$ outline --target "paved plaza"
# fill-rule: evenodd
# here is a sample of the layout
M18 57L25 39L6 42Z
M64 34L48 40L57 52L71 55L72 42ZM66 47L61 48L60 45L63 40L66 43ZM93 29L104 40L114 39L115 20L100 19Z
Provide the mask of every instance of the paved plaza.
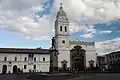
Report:
M120 74L118 73L104 73L90 74L67 74L69 73L65 74L61 73L63 74L35 74L29 75L31 74L19 75L14 74L8 75L9 74L4 75L0 75L0 80L120 80Z

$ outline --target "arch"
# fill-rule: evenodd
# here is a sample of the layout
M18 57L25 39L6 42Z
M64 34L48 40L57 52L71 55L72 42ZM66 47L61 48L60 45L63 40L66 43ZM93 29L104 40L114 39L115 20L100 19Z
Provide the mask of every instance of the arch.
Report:
M17 57L15 57L15 61L17 61Z
M26 58L25 56L24 61L27 61L27 57Z
M36 57L34 57L34 61L36 61Z
M67 63L69 63L65 60L61 61L63 71L65 71L67 67Z
M14 65L13 68L13 73L16 73L17 71L17 65Z
M65 32L67 32L67 26L65 26Z
M7 61L7 57L4 57L4 61Z
M60 26L60 31L62 31L62 26Z
M3 74L7 73L7 65L3 65L2 71L2 75Z
M70 49L71 59L71 67L77 70L83 70L85 66L85 52L84 48L83 50L81 46L77 45L75 46L74 47L71 51Z
M88 61L89 62L89 66L92 70L94 66L94 61L92 60Z
M43 61L45 61L45 57L43 57Z

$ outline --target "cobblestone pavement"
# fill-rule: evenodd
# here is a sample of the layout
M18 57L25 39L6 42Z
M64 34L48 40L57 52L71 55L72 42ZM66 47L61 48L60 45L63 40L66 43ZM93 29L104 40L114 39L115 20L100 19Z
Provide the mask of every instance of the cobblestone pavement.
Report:
M36 74L28 75L30 74L25 75L27 74L23 75L18 75L14 74L8 75L9 74L5 75L0 75L0 80L120 80L120 73L102 73L104 74L100 73L102 74L99 73L97 74Z

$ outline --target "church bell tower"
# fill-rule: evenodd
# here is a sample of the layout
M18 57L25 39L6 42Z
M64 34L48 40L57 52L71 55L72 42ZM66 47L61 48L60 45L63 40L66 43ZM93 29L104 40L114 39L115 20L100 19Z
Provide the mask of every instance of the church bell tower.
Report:
M60 5L59 11L57 13L55 24L55 36L56 44L56 48L59 52L60 54L58 56L58 67L66 67L64 66L69 67L70 67L70 50L69 37L70 37L69 32L69 21L65 12L63 9L62 2ZM64 65L63 62L66 62Z

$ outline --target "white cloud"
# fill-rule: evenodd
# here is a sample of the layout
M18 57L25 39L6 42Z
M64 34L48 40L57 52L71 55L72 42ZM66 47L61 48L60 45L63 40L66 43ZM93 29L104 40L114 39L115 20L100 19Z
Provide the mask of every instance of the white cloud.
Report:
M94 29L94 26L89 26L76 24L70 24L69 27L70 27L70 31L71 33L75 32L79 32L90 33L91 32L92 33L96 33L96 29Z
M21 35L27 38L28 39L41 40L46 39L44 40L49 39L50 39L51 36L53 36L53 21L49 19L51 18L48 16L44 16L44 17L40 19L38 23L34 22L32 15L33 14L34 14L36 10L40 9L40 0L32 1L34 0L20 0L17 2L16 0L12 1L5 0L0 3L1 6L0 11L0 29L5 29L3 30L9 31L16 34L17 35ZM6 5L6 6L3 5L7 4ZM12 2L14 3L11 3Z
M83 35L79 35L82 37L86 38L90 38L94 37L94 34L92 33L87 33Z
M66 12L68 17L70 21L70 23L74 23L72 24L70 24L70 29L71 33L82 31L85 33L84 36L85 37L93 37L94 33L96 33L96 30L94 29L94 25L93 27L90 26L97 23L108 22L112 20L120 19L120 1L117 2L117 6L110 0L108 1L110 2L103 1L103 3L102 4L101 0L54 0L54 3L52 11L50 15L42 17L38 23L35 23L32 18L32 14L33 14L38 10L40 10L40 6L43 5L43 1L45 0L0 0L0 28L3 29L19 34L28 38L35 39L45 39L53 35L53 31L55 18L59 7L59 3L62 2L64 7L65 12ZM88 26L84 26L87 24L88 24ZM79 23L80 25L77 24Z
M96 48L98 53L106 53L118 50L120 50L120 37L119 37L109 40L98 42L95 43Z
M3 25L4 26L0 27L1 28L5 30L10 31L16 34L18 34L24 36L29 39L33 39L37 40L40 39L38 40L45 39L49 39L50 36L53 35L52 30L53 28L51 22L45 18L41 19L39 23L34 23L33 19L26 17L20 16L22 17L20 17L15 20L9 21L5 21L2 23ZM50 27L49 28L48 30L46 26ZM49 38L48 36L49 33Z
M101 31L100 34L109 34L113 32L110 30L104 30L106 31Z
M82 31L84 34L79 36L82 36L80 37L89 38L93 38L95 36L96 30L95 28L94 30L94 26L83 26Z

